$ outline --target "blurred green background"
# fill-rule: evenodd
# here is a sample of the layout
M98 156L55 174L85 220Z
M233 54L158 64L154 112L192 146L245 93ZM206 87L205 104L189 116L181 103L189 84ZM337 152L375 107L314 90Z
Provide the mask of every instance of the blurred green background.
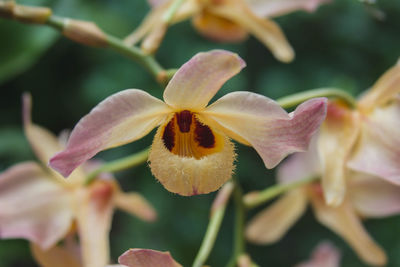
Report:
M208 41L197 34L187 21L170 28L156 58L167 68L179 67L197 52L220 48L237 52L247 63L247 67L223 87L218 96L237 90L249 90L276 98L300 91L320 87L334 86L345 89L356 95L372 85L376 79L395 63L400 55L400 0L379 0L373 8L379 8L385 15L384 20L376 18L374 10L355 0L340 0L324 6L314 13L297 12L277 19L296 52L296 60L289 64L280 63L273 58L268 50L252 37L242 44L219 44ZM143 89L158 97L162 97L162 89L147 72L135 63L110 50L84 47L60 36L58 32L44 26L36 26L0 19L0 171L18 162L34 159L21 128L21 94L26 91L31 92L33 99L33 121L57 133L66 128L72 128L78 120L100 101L111 94L127 88ZM215 194L186 198L169 193L153 178L147 165L115 174L125 190L140 191L157 209L160 218L157 222L149 224L120 212L115 213L111 235L111 249L113 260L129 248L147 248L170 251L175 259L185 266L190 266L196 254L207 226L210 206ZM279 243L273 245L261 246L248 245L247 250L260 266L289 266L306 259L319 241L328 239L341 249L343 266L365 266L341 239L315 221L309 210ZM55 14L76 18L95 21L102 29L119 37L125 36L136 27L149 9L145 0L60 0L44 1L34 0L18 2L52 7ZM237 176L245 191L262 189L274 183L274 171L267 171L254 149L238 145ZM390 218L366 221L365 226L377 242L383 246L389 257L389 266L400 266L400 215ZM36 266L30 255L28 243L22 240L0 240L0 267ZM212 266L224 266L231 255L234 210L229 205L217 242L208 262ZM145 138L122 147L100 153L97 157L110 160L131 154L150 145L154 131ZM263 207L249 212L249 218Z

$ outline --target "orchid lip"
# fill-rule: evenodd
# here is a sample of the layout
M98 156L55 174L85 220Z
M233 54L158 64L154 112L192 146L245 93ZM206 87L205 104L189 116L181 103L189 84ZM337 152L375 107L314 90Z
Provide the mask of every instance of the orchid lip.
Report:
M184 157L193 157L197 159L213 153L219 152L223 146L222 138L208 126L200 122L196 117L196 113L187 110L183 110L174 114L170 121L164 126L162 137L163 142L166 148L174 154Z

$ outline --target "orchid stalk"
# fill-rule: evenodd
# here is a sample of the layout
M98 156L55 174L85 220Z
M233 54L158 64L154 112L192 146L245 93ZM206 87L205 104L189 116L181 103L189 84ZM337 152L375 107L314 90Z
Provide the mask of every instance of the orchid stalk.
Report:
M113 35L104 32L93 22L78 20L53 15L51 9L43 7L33 7L22 5L17 5L12 1L10 1L0 5L0 15L4 18L11 18L21 22L48 25L61 32L66 37L78 43L89 46L108 48L113 50L120 54L129 58L143 66L159 83L166 84L171 77L174 71L165 69L160 65L152 55L145 54L141 49L134 46L128 46L120 39Z

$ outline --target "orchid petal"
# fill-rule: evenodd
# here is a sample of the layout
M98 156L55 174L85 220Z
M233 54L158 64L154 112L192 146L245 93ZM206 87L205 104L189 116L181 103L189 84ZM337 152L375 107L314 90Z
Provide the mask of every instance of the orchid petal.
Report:
M25 134L33 150L40 161L45 165L46 167L50 158L59 151L63 149L62 144L59 139L46 129L37 125L32 123L31 116L31 110L32 104L31 95L26 92L23 96L23 116L24 128ZM84 175L81 170L76 170L67 182L60 174L50 168L46 169L51 172L52 176L49 176L56 179L60 183L66 186L74 185L82 182Z
M124 43L128 45L132 46L141 41L156 25L161 23L161 19L162 15L167 9L169 5L165 5L163 0L153 0L154 4L150 4L154 7L153 8L146 16L140 25L128 36L124 39Z
M362 110L368 111L376 107L386 104L389 100L393 99L396 95L400 93L400 64L396 64L396 65L384 73L373 86L358 102L358 107Z
M219 42L239 42L245 40L248 36L248 32L239 25L238 24L226 19L219 16L216 16L206 11L200 13L192 19L193 25L199 33L212 40Z
M277 170L277 179L281 184L294 182L299 180L313 177L320 176L320 166L319 159L317 151L317 141L318 135L316 135L310 140L310 145L308 151L295 153L287 158L282 164L280 164Z
M303 10L308 12L312 12L316 10L319 6L319 5L330 2L332 0L245 0L250 7L250 8L254 13L260 17L275 17L283 15L300 10Z
M322 242L313 250L310 261L305 262L297 265L294 267L340 267L340 261L341 255L337 248L330 243L331 242L324 241L326 242Z
M394 185L376 177L361 173L353 173L350 180L351 192L350 196L352 204L360 215L367 217L383 217L398 214L400 213L400 187Z
M78 255L64 247L58 246L54 246L47 250L43 250L38 246L32 243L31 244L31 249L34 259L39 263L41 267L83 267L80 262Z
M279 25L271 20L258 17L252 11L243 0L234 0L231 4L217 5L209 10L211 13L232 21L238 24L248 31L261 41L264 45L268 47L277 59L284 62L289 62L293 60L294 56L294 52L287 40Z
M87 115L80 120L72 132L65 150L55 155L50 161L50 166L54 169L60 172L63 176L67 176L78 166L102 150L106 149L134 141L146 135L163 120L165 116L170 110L163 102L155 98L143 91L135 89L128 89L115 94L109 97L99 104Z
M263 244L273 243L281 239L300 217L305 211L307 204L307 196L305 193L304 188L298 188L286 194L254 217L250 222L246 229L246 236L248 240L254 243Z
M72 210L71 201L67 191L57 183L53 181L51 176L42 169L38 164L31 162L26 162L11 167L0 175L0 238L25 238L37 244L43 249L47 249L54 245L68 233L72 222Z
M46 129L32 123L31 116L31 112L32 102L30 94L27 93L23 95L23 118L25 134L29 142L32 147L35 154L42 163L46 166L50 158L57 152L63 149L57 138L50 132Z
M77 219L82 252L83 261L85 267L93 267L106 266L109 261L109 233L111 224L113 209L113 200L114 186L109 182L97 180L90 187L82 189L78 192L77 209Z
M155 210L151 204L140 194L136 193L128 193L118 192L115 196L115 205L119 208L133 215L138 217L143 220L148 221L155 221L157 218L157 214Z
M321 98L313 99L306 102L297 107L295 111L289 114L284 110L274 101L264 96L249 92L234 92L226 95L215 102L200 114L205 119L207 124L217 128L223 128L223 131L231 137L239 141L243 139L253 146L258 153L262 158L267 168L273 168L286 156L291 153L301 151L305 151L308 147L310 139L324 119L326 110L326 98Z
M329 103L326 121L322 125L318 141L318 151L321 159L322 177L322 185L324 192L325 199L327 204L335 206L340 205L344 197L346 189L345 175L346 169L345 163L347 160L350 152L353 147L359 132L358 121L353 115L352 111L335 103Z
M144 267L183 267L173 259L169 252L160 252L155 250L147 249L131 249L122 254L119 258L119 263L125 265L129 267L139 267L137 266Z
M173 77L167 86L164 92L164 99L167 104L179 110L186 109L193 111L201 110L206 106L211 99L226 81L239 72L245 65L244 61L236 54L221 50L214 50L210 52L199 53L182 66Z
M170 0L147 0L148 4L153 8L157 7L164 4L168 2L170 2Z
M317 193L311 193L311 201L314 211L316 217L319 222L327 227L346 240L348 244L352 247L361 259L367 263L373 265L384 265L387 260L385 252L382 249L369 235L363 227L360 220L351 206L349 202L345 200L339 207L332 207L325 204L321 195Z
M358 144L351 159L347 164L351 169L380 177L394 184L400 185L400 101L400 97L391 104L385 107L375 109L373 113L364 120Z

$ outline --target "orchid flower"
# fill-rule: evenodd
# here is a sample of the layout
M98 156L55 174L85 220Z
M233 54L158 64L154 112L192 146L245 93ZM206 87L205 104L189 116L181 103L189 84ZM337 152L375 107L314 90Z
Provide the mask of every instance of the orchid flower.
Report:
M386 72L375 84L372 88L362 95L357 104L357 108L353 110L343 105L339 102L332 102L328 103L327 117L321 128L318 140L318 152L321 163L322 179L322 185L326 202L330 205L340 205L345 195L346 187L346 180L348 169L373 175L400 186L400 95L400 65L396 65Z
M308 203L311 203L316 219L321 223L343 238L355 251L362 260L369 264L376 265L384 265L387 261L385 253L382 249L369 235L363 227L361 222L362 218L380 218L400 213L400 188L382 179L366 174L349 170L349 175L347 182L349 188L348 193L341 204L335 207L327 205L324 199L324 193L319 182L299 187L287 193L270 206L262 211L251 220L246 230L246 236L250 241L261 244L266 244L276 242L283 236L305 211ZM317 138L314 138L309 151L305 153L296 153L278 168L278 179L280 183L289 183L307 177L316 177L322 174L320 161L317 151Z
M68 255L56 243L77 232L79 236L82 250L82 259L72 258L65 263L76 262L86 267L103 267L109 262L109 250L108 235L111 225L112 214L115 206L147 221L153 221L156 217L156 213L149 203L138 193L123 193L113 178L110 174L102 174L98 179L88 186L84 186L86 176L85 171L90 170L95 163L89 162L82 168L77 168L68 180L64 178L46 166L51 155L63 148L62 144L47 130L31 122L31 100L30 95L24 95L23 102L24 127L27 138L42 164L31 161L17 164L0 174L0 238L24 238L32 242L33 252L44 266L60 266L45 263L57 259L57 255Z
M306 150L311 137L325 117L326 105L326 98L312 99L302 104L293 112L289 114L271 99L251 92L234 92L226 95L207 107L208 103L226 81L241 70L246 64L236 54L220 50L197 54L179 69L167 86L164 92L165 103L138 89L128 89L112 95L98 105L75 126L65 150L55 155L50 161L50 166L65 176L69 175L74 169L100 151L134 141L144 136L157 126L161 125L156 132L149 156L151 171L167 190L186 196L209 193L216 190L231 178L235 157L234 146L230 140L232 138L244 144L253 146L263 160L267 168L273 168L289 153Z
M314 11L321 3L327 2L327 0L214 0L186 0L177 10L171 20L171 23L177 23L192 17L193 25L200 33L209 38L217 41L228 42L234 42L243 41L250 33L260 40L264 45L268 47L276 58L284 62L290 62L294 57L294 52L280 28L276 23L265 17L270 17L282 15L298 10ZM126 43L132 45L143 39L142 48L149 53L153 53L158 47L165 33L167 26L163 20L163 16L168 9L174 4L174 0L149 0L152 10L135 32L126 38Z
M336 247L334 245L327 241L322 241L324 242L319 243L315 249L313 251L310 260L298 264L294 266L296 267L340 267L340 257L341 257L340 253Z
M154 250L148 249L139 249L131 249L122 254L117 261L121 264L119 265L110 265L106 267L166 267L182 267L182 265L176 262L172 257L169 252L162 252Z

